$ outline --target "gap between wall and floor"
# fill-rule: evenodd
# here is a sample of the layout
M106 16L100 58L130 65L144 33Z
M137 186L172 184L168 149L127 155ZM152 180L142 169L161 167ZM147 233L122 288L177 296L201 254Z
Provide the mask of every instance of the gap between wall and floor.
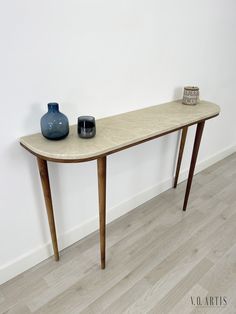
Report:
M19 257L11 262L4 265L0 268L0 284L2 284L53 255L52 244L49 242ZM173 178L169 178L163 182L149 188L137 194L114 207L107 210L107 223L108 223L118 218L127 213L136 207L144 203L152 198L173 187ZM65 234L58 236L59 249L61 250L69 246L95 231L98 229L98 218L97 216L84 223L66 232ZM200 172L217 162L236 152L236 145L228 148L196 164L195 173L196 174ZM179 183L187 179L188 171L186 168L185 170L181 171L179 177Z

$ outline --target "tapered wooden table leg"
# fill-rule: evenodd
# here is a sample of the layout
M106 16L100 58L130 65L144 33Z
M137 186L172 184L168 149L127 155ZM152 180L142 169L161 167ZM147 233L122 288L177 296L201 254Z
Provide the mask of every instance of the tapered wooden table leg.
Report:
M104 269L105 267L105 253L106 247L106 156L98 159L97 160L98 180L99 203L99 213L100 233L100 244L101 264L101 268Z
M182 160L183 153L185 145L186 139L188 128L189 127L185 127L182 129L181 140L179 150L178 160L177 162L175 178L174 183L174 188L176 188L178 183L179 174Z
M57 261L59 260L59 256L57 240L56 230L54 218L52 200L50 186L49 177L48 172L47 161L37 157L38 166L41 179L42 187L44 195L45 202L50 230L53 247L55 260Z
M183 211L185 211L187 207L188 200L192 182L195 167L199 149L203 131L204 127L205 121L198 123L196 131L194 144L191 161L190 168L188 176L187 186L186 189L184 202L183 207Z

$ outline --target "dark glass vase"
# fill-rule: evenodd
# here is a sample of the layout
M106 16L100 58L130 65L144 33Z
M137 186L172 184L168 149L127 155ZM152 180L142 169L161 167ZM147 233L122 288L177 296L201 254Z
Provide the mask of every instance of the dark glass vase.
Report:
M64 114L59 111L59 107L58 103L49 103L48 106L48 112L44 115L42 117L40 122L41 126L41 131L44 137L51 140L59 140L65 138L69 133L69 124L68 119Z
M91 138L95 136L96 135L96 131L95 118L91 116L80 116L78 119L78 123L77 128L79 137L82 138Z

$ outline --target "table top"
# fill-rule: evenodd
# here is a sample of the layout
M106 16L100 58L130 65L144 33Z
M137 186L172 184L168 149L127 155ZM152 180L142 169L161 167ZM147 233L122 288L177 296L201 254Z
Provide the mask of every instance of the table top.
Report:
M181 99L163 104L154 106L117 115L96 120L96 137L89 139L82 139L77 136L77 125L70 126L70 132L67 138L57 141L48 140L39 133L26 136L20 138L20 144L35 155L44 159L62 162L76 162L96 159L102 156L107 155L126 148L160 136L207 119L211 118L218 115L220 111L220 106L206 101L200 101L198 105L193 106L183 105Z

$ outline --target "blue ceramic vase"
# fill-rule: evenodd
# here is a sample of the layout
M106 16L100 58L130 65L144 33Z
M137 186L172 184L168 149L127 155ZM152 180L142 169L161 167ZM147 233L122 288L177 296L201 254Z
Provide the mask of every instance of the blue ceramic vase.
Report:
M59 140L65 138L69 133L69 124L68 119L64 114L59 111L59 107L58 103L49 103L48 106L48 112L44 115L42 117L40 122L41 126L41 131L44 137L51 140Z

